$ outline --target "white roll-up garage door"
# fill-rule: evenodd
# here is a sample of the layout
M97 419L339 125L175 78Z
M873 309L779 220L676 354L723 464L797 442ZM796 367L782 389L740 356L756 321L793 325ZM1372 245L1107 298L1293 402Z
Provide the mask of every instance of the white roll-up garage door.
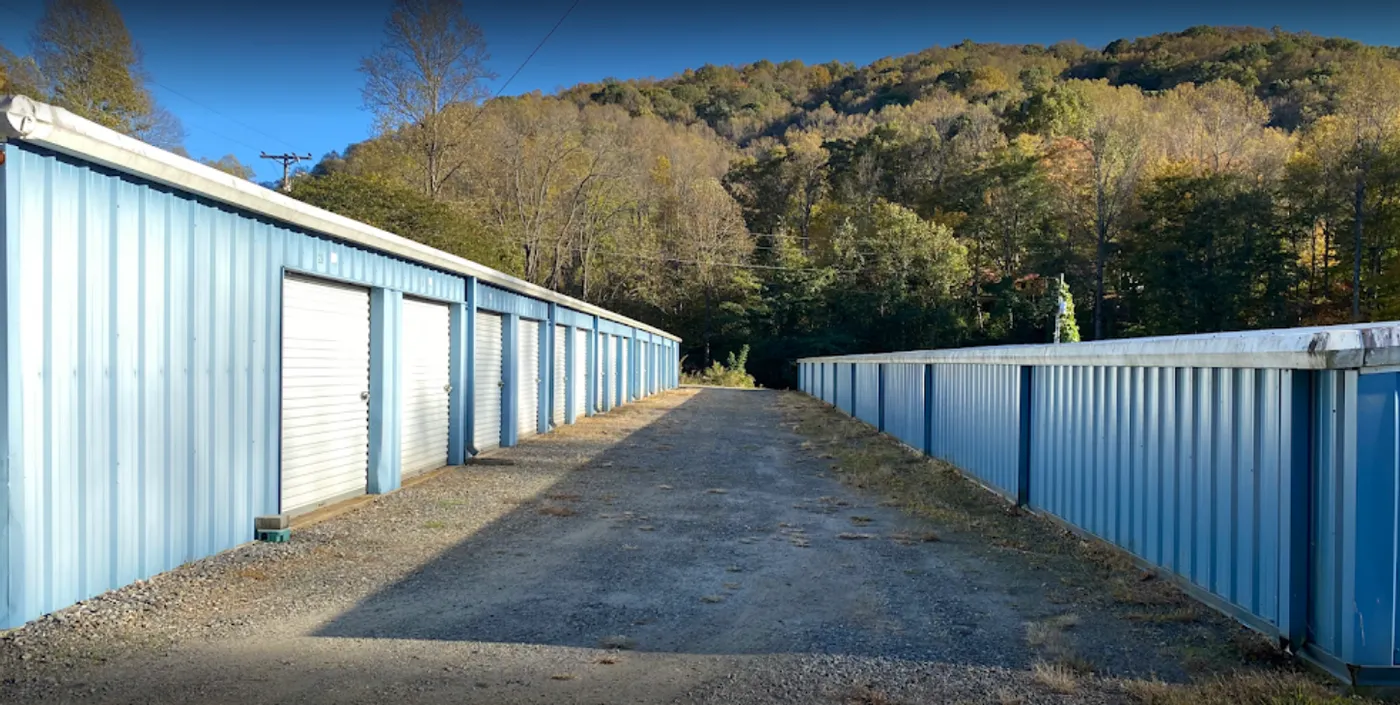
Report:
M522 439L538 434L538 423L540 388L539 367L540 363L540 338L541 324L536 321L521 319L519 333L519 349L516 418L517 439Z
M478 452L484 451L499 447L501 439L501 416L503 379L502 374L503 332L502 319L499 315L478 311L475 316L475 334L474 339L473 444Z
M618 399L621 404L631 401L631 392L630 388L631 374L629 363L630 358L629 351L632 342L631 339L620 338L620 364L619 381L620 387Z
M556 326L554 338L554 363L551 371L553 376L552 423L556 426L562 426L565 422L566 398L568 372L567 365L567 347L569 339L569 328L565 326Z
M588 378L587 351L588 331L576 329L573 331L574 349L573 367L569 382L573 389L573 412L576 420L586 416L587 406L587 382Z
M403 302L401 361L401 471L404 476L447 465L448 449L450 374L450 313L447 305L405 298Z
M649 349L650 347L650 342L642 342L639 347L640 351L639 366L640 364L640 396L645 397L650 395L651 389L649 381L650 359Z
M605 334L599 333L597 341L597 352L595 382L596 411L602 412L608 409L608 401L610 397L610 387L609 382L612 378L610 371L611 353L610 355L609 337Z
M306 511L338 499L366 492L368 464L369 296L368 290L297 277L287 277L283 283L281 457L281 512L290 513Z

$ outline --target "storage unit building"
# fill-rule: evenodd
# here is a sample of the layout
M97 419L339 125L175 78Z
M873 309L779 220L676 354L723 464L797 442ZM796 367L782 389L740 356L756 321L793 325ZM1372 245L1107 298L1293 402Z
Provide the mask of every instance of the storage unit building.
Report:
M0 377L0 455L0 630L252 539L254 516L306 512L350 496L393 491L406 476L447 465L548 429L558 390L573 391L575 416L590 409L587 391L599 382L591 338L603 325L675 340L662 331L455 256L301 203L26 98L0 98L0 225L4 370ZM558 326L568 328L576 348L558 365L551 343Z
M951 463L992 491L1080 532L1119 546L1204 601L1359 686L1400 684L1400 531L1400 322L1053 345L1027 345L801 359L803 390L879 427L914 448Z

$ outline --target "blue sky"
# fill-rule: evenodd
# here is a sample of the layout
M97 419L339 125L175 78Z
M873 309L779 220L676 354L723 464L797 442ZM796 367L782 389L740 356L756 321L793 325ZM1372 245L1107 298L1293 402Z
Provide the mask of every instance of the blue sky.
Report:
M727 64L795 58L814 63L836 60L860 63L963 40L1048 43L1071 38L1097 48L1114 39L1178 30L1197 24L1273 26L1388 45L1400 45L1400 1L1336 0L1322 4L1295 0L1136 3L1132 1L900 0L778 2L715 0L681 3L622 0L579 0L577 8L505 92L546 91L607 77L662 77L706 63ZM377 47L390 0L185 0L116 0L142 52L156 97L181 118L187 130L186 146L193 155L215 157L230 153L257 167L261 180L280 174L280 167L257 159L259 150L311 152L315 158L370 136L370 117L361 109L358 61ZM465 1L470 16L483 28L491 53L491 67L499 76L492 90L514 71L574 0ZM0 0L0 44L27 53L29 32L42 11L42 0Z

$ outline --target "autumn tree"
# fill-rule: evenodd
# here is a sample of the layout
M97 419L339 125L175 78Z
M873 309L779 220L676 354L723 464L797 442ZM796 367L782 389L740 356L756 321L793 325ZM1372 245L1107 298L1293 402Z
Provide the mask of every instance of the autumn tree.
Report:
M183 139L183 132L174 116L157 105L144 83L139 51L132 39L118 10L112 0L46 0L44 11L32 37L38 73L43 79L47 99L99 124L161 147L176 146Z
M365 106L374 112L381 132L397 132L421 159L423 193L438 199L444 184L455 176L468 158L462 148L467 125L475 111L470 108L487 95L484 82L495 77L486 67L488 57L483 31L466 16L461 0L396 0L384 25L384 42L379 51L364 59L359 68L366 78L362 93Z
M42 82L36 62L32 58L19 56L0 45L0 95L24 95L37 99L44 97Z
M1069 143L1079 159L1078 180L1085 196L1083 214L1091 225L1095 240L1093 329L1095 340L1104 337L1105 275L1110 246L1123 225L1122 220L1133 200L1139 180L1150 154L1152 121L1147 100L1137 88L1129 86L1113 86L1103 81L1072 81L1063 87L1066 94L1065 109L1055 118L1054 129L1071 139Z
M255 170L251 167L240 162L235 155L227 154L217 160L205 158L199 160L202 164L239 178L252 181L255 177Z
M1399 174L1393 173L1395 156L1400 147L1400 63L1375 56L1370 56L1347 67L1338 80L1338 112L1331 120L1336 124L1319 126L1319 130L1333 130L1332 144L1340 171L1351 183L1351 207L1353 264L1352 277L1352 321L1361 321L1362 265L1366 246L1365 231L1368 218L1375 216L1374 208L1368 208L1368 193L1376 188L1386 189ZM1391 170L1387 184L1376 183L1381 170ZM1380 246L1375 246L1373 255L1377 260L1375 269L1379 269Z

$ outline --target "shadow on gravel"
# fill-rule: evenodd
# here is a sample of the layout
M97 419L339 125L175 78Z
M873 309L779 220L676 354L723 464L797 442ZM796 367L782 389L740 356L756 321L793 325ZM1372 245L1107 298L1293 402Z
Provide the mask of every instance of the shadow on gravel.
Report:
M494 642L715 655L807 653L950 661L968 664L1025 666L1027 656L1017 647L1024 625L1001 606L1004 596L982 595L954 570L936 564L931 544L910 546L886 539L884 533L899 530L902 514L850 496L826 471L829 463L799 449L802 440L782 425L777 393L701 388L688 400L625 437L549 489L442 554L409 577L376 594L319 628L316 637ZM524 467L567 449L567 438L556 444L526 444L508 456ZM873 520L872 535L854 534L856 520ZM854 503L832 512L833 495L847 496Z

